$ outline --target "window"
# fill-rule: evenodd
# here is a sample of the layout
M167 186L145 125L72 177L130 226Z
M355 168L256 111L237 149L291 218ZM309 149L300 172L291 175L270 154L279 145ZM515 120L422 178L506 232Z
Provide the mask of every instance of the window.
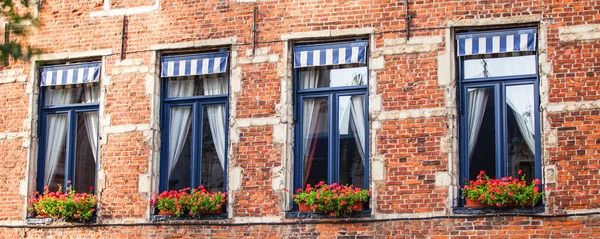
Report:
M161 114L162 137L161 158L160 191L176 190L188 187L194 188L202 185L210 191L226 191L227 153L226 154L228 107L228 77L227 70L228 52L223 52L188 55L167 56L161 57L162 67L162 92L163 96Z
M96 162L98 155L98 122L99 98L100 90L98 82L100 74L100 63L85 63L81 64L46 66L41 68L40 130L40 141L37 188L41 192L45 186L49 186L49 190L56 191L61 184L66 189L67 182L71 180L74 190L81 192L89 192L91 186L95 186Z
M522 170L530 180L534 177L541 178L540 137L538 103L538 83L536 49L536 29L516 29L512 30L467 33L457 34L460 81L460 139L461 179L473 180L482 169L491 177L518 176L518 171Z
M328 183L351 184L357 187L368 188L368 127L367 101L368 97L368 68L366 64L367 43L365 40L330 44L294 46L295 88L296 99L295 104L296 133L295 144L295 167L294 178L295 188L304 188L306 184L315 184L322 180Z

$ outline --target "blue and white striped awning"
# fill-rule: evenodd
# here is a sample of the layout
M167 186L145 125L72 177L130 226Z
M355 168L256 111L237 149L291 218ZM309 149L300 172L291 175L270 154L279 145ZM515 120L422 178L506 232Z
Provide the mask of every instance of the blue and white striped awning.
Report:
M469 33L465 33L457 34L456 36L458 48L458 56L485 54L500 53L524 51L536 51L536 39L537 29L515 29L513 30L509 30Z
M161 59L161 77L169 77L186 76L201 75L222 73L227 71L227 65L229 52L220 52L216 53L208 53L188 55L170 56L163 56Z
M86 83L95 82L99 81L100 73L100 67L102 65L98 62L93 62L91 63L83 63L79 64L63 65L45 66L41 67L41 86L63 85L74 84L79 84Z
M364 41L356 41L354 42L350 42L330 44L311 45L294 47L294 68L321 66L336 65L358 63L365 63L366 59L368 42Z

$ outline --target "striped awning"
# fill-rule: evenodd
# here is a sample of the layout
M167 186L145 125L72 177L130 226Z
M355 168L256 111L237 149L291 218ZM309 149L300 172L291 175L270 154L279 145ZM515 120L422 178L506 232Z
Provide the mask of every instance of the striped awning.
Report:
M86 83L95 82L99 81L101 64L98 62L90 62L92 63L87 63L64 65L45 66L41 67L41 86L63 85L74 84L79 84Z
M170 77L185 76L202 75L222 73L227 71L227 65L229 52L220 52L216 53L209 53L188 55L168 56L163 56L161 59L161 77Z
M358 63L365 63L366 59L368 42L364 41L356 41L354 42L350 42L331 44L310 45L294 47L294 68L321 66L336 65Z
M512 29L514 30L491 31L487 32L465 33L457 34L456 36L458 49L458 56L485 54L527 51L536 51L536 39L537 29Z

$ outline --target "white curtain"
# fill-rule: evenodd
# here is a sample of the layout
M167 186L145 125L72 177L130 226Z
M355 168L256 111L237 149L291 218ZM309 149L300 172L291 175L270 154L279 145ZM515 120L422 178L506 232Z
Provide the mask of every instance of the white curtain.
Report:
M98 141L98 112L88 112L84 114L85 116L84 122L87 130L87 134L92 152L93 152L94 160L97 160L97 156L98 148L97 149ZM83 87L84 99L84 103L99 102L99 86L94 86L90 87Z
M519 85L517 86L508 86L506 90L506 99L507 103L513 111L517 124L522 135L531 152L535 154L535 122L533 117L534 115L534 96L533 85Z
M225 127L226 113L224 104L215 104L211 105L207 105L207 111L208 117L211 133L216 150L218 158L220 162L222 168L224 169L225 152ZM204 95L214 95L223 94L227 93L227 83L223 77L211 76L204 80L203 81Z
M476 89L468 89L468 96L467 106L468 114L468 150L469 162L471 161L471 157L479 134L487 103L488 95L485 88L478 88Z
M313 118L318 118L320 107L315 107L315 99L304 99L303 116L303 152L304 158L305 180L309 173L307 167L312 159L308 152L310 145L309 139L311 135L315 133L317 125L316 123L318 120L313 121ZM305 70L307 71L302 71L301 78L302 89L310 89L317 88L319 84L320 72L319 70Z
M364 102L364 95L357 95L351 96L350 105L351 103L350 109L350 113L353 119L353 130L356 136L357 144L359 147L359 153L364 165L365 153L365 125ZM353 77L352 85L360 85L364 84L362 74L358 74Z
M168 177L169 179L177 163L181 154L187 138L191 124L191 113L192 109L191 106L184 106L180 107L171 107L171 116L169 124L169 138L168 160L169 166ZM194 92L194 77L179 77L169 81L168 90L168 97L181 97L192 96Z
M50 185L52 179L56 171L59 161L64 150L67 127L68 114L54 114L48 115L47 122L46 148L45 161L45 168L44 181L45 185ZM72 103L72 98L73 90L69 88L67 89L48 89L46 92L46 100L45 105L62 105Z

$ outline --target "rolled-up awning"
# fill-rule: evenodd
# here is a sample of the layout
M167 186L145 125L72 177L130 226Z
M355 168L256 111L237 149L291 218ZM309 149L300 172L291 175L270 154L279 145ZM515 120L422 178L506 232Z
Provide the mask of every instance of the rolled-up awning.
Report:
M504 30L469 33L471 32L457 34L456 37L458 49L458 56L499 53L526 51L536 51L536 39L537 29L527 28L529 29L520 29Z
M171 56L163 56L161 59L161 77L170 77L185 76L202 75L222 73L227 71L228 59L229 52L220 52L216 53L208 53L187 55Z
M358 63L365 63L366 59L368 42L364 41L356 41L354 42L350 42L330 44L311 45L294 47L294 68L321 66L336 65Z
M94 62L90 63L87 63L64 65L42 66L41 70L41 86L63 85L74 84L79 84L86 83L95 82L99 81L100 75L100 70L101 64L98 62Z

